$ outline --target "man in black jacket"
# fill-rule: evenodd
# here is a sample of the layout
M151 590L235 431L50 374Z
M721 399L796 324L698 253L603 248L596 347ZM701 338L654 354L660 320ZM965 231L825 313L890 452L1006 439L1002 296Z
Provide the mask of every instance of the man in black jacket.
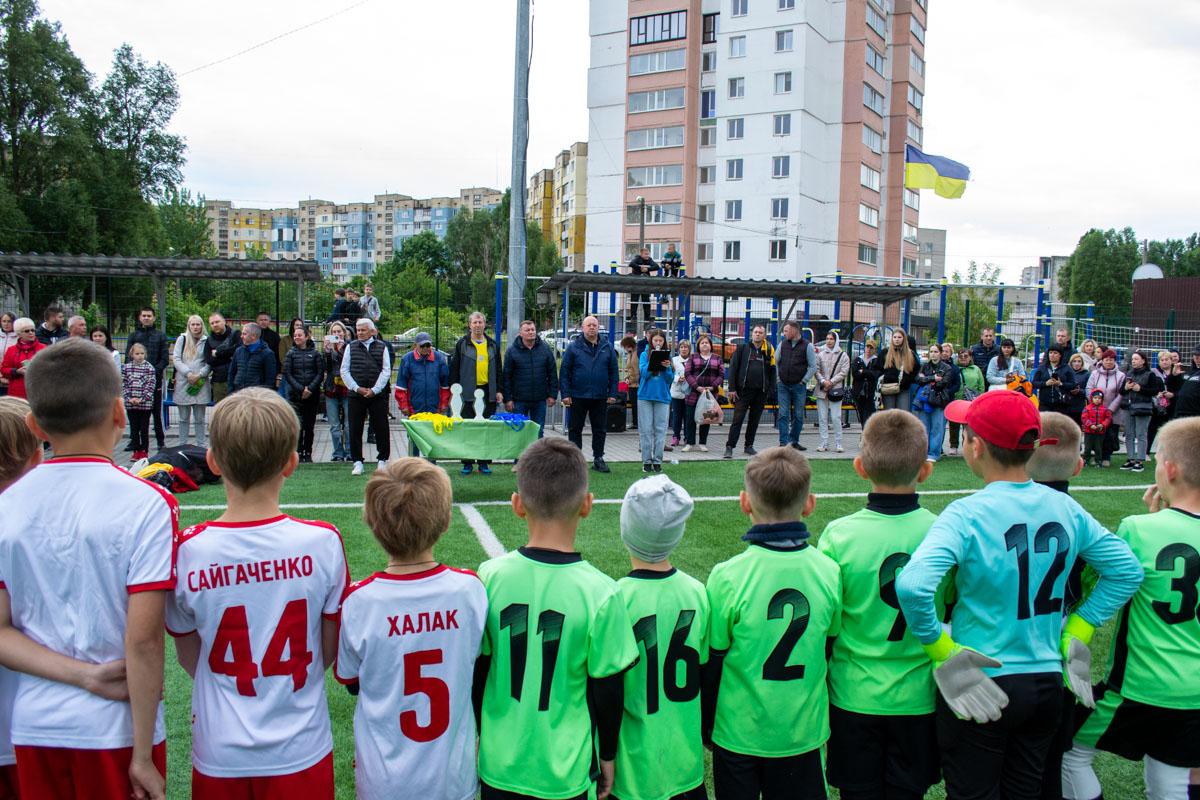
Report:
M765 341L765 326L757 324L752 327L751 341L740 344L731 359L727 374L729 383L729 397L734 403L734 413L724 455L725 459L731 459L740 434L743 422L749 412L746 430L744 452L751 456L757 453L753 446L758 426L769 391L776 381L775 353L770 344Z
M1175 411L1174 418L1200 416L1200 345L1196 345L1192 352L1192 364L1191 368L1186 368L1182 362L1174 366L1166 381L1166 389L1175 395Z
M132 361L128 350L135 344L142 344L146 350L146 361L154 367L156 376L156 385L153 406L151 410L157 446L161 450L164 446L165 434L162 421L163 387L164 374L170 359L171 347L166 335L155 326L155 311L148 306L139 310L139 323L127 338L126 361Z
M806 414L807 384L817 370L817 353L812 343L803 338L800 323L793 319L784 324L784 335L777 352L777 385L779 436L779 446L789 446L801 451L808 449L798 442Z
M35 331L37 340L48 346L70 337L70 332L63 324L64 312L60 306L49 306L44 313L44 321Z
M462 386L462 414L464 419L475 418L474 399L476 389L482 390L485 406L482 416L483 420L489 418L495 413L497 405L505 400L503 385L503 365L498 344L486 334L486 318L481 312L476 311L469 316L469 333L458 340L452 351L449 369L449 383L451 387L456 383ZM471 473L476 462L472 460L463 460L461 474L466 475ZM490 461L478 460L480 474L491 475Z
M995 341L995 330L989 327L981 330L981 341L971 347L971 355L976 366L986 375L987 368L992 358L1000 355L1000 347Z
M630 306L631 321L634 325L635 329L639 327L642 316L640 309L644 307L645 313L645 322L648 327L653 320L651 311L649 294L630 294ZM634 257L629 263L630 274L635 276L646 277L650 275L651 270L661 271L661 266L652 259L648 248L642 248L639 254Z
M235 352L242 342L241 332L233 329L220 312L213 312L209 318L210 331L204 343L204 360L211 368L212 399L215 404L229 394L228 380L229 366Z
M279 333L271 328L272 321L269 312L261 311L256 314L256 323L259 327L261 332L261 340L271 351L275 357L277 369L274 387L278 388L282 383L282 357L280 351L281 338Z
M506 411L524 415L544 428L547 410L555 404L558 391L557 367L554 352L537 334L535 322L526 320L521 323L519 337L508 347L503 359L503 393Z

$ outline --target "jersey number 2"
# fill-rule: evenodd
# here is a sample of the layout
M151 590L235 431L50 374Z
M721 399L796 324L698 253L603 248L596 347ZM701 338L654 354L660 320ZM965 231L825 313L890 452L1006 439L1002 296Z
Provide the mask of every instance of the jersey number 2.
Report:
M287 604L271 637L261 663L262 677L292 676L294 693L304 687L313 655L308 648L307 638L308 616L306 599L296 599ZM223 614L208 657L209 670L215 674L234 677L239 695L251 697L257 696L253 681L260 676L259 665L255 663L252 653L245 606L230 606ZM282 658L285 645L290 653L286 661ZM231 651L231 660L225 660L226 653Z
M1054 539L1056 545L1054 558L1040 585L1033 603L1033 614L1042 615L1061 612L1064 599L1052 597L1055 582L1066 568L1066 559L1070 544L1068 534L1060 523L1052 522L1041 525L1034 537L1034 551L1038 553L1050 552L1050 540ZM1017 605L1017 618L1021 620L1030 619L1030 565L1028 527L1024 524L1017 524L1009 528L1005 535L1006 548L1016 553L1019 578Z
M805 665L788 665L787 662L796 644L805 631L809 623L810 611L809 601L800 591L788 588L778 591L769 602L767 618L771 620L784 618L784 607L790 607L791 619L782 637L764 663L762 671L763 680L784 681L803 679L805 671Z

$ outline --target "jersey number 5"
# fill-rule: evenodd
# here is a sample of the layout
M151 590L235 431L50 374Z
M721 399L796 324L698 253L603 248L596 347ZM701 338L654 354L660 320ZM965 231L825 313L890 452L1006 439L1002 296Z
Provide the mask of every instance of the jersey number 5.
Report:
M685 644L697 612L693 610L680 610L670 641L662 669L663 690L668 700L681 703L690 701L698 695L700 683L699 652ZM659 671L656 615L650 615L640 619L633 627L635 638L646 652L646 699L647 713L654 714L659 710ZM680 662L684 668L684 678L682 684L678 682Z
M1171 578L1170 591L1179 593L1180 598L1178 611L1171 611L1172 602L1154 601L1150 604L1159 617L1167 624L1182 624L1197 618L1200 613L1200 590L1197 585L1200 581L1200 553L1193 547L1185 543L1176 543L1164 547L1157 556L1155 566L1157 572L1174 572L1178 561L1183 560L1183 575Z
M296 599L287 604L271 637L261 663L262 677L292 676L294 693L304 687L313 655L308 648L307 637L308 619L306 599ZM209 653L208 662L211 673L234 677L239 695L251 697L257 696L253 681L260 676L259 666L255 662L252 654L245 606L230 606L224 612ZM282 658L285 645L290 652L287 660ZM231 651L231 660L225 660L226 653Z
M1070 544L1069 535L1060 523L1052 522L1041 525L1034 537L1034 551L1038 553L1050 552L1050 539L1056 542L1055 555L1050 567L1043 579L1033 602L1033 614L1042 615L1062 612L1063 599L1052 597L1055 582L1066 568L1066 558ZM1030 619L1030 566L1028 530L1026 524L1017 524L1009 528L1005 535L1006 549L1015 551L1019 575L1017 606L1017 618L1021 620Z

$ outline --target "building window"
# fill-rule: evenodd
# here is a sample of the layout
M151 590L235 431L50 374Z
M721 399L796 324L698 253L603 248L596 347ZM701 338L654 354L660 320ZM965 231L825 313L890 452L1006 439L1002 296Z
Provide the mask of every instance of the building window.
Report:
M645 224L649 225L666 224L678 224L681 220L681 203L668 203L664 204L645 204ZM626 225L639 225L639 215L640 205L627 205L626 210Z
M863 125L862 134L863 143L873 152L878 154L882 153L882 134L866 125Z
M920 197L918 192L914 190L905 188L904 200L905 205L916 210L919 210L920 203L919 198Z
M715 90L711 89L705 89L701 91L701 113L700 117L702 120L715 118L716 114L715 107Z
M879 219L879 212L876 208L860 203L859 216L860 222L874 227L878 227Z
M631 76L679 70L685 69L686 63L686 49L676 49L646 54L634 55L629 58L629 72Z
M790 176L790 156L785 155L783 156L775 156L772 160L772 178L785 178Z
M795 8L795 0L778 0L778 10L790 10Z
M748 0L731 0L731 16L745 16L748 12Z
M729 38L729 58L738 58L746 56L746 36L734 36Z
M783 94L791 92L792 84L792 73L790 72L780 72L774 74L774 88L775 94Z
M726 200L725 217L726 221L740 221L742 218L742 200Z
M883 95L868 84L864 82L863 87L863 104L877 114L883 117L884 109L884 99Z
M740 261L740 241L726 241L724 244L724 261Z
M702 72L712 72L716 70L717 56L716 51L706 51L702 53L702 64L701 66Z
M743 177L743 160L739 158L737 159L728 159L726 163L727 165L727 180L741 180Z
M913 35L920 43L924 44L925 34L925 29L917 19L915 15L910 15L910 30Z
M787 240L769 240L769 260L776 261L781 261L786 260L787 248Z
M777 136L783 136L790 135L791 129L791 113L785 114L776 114L773 118L773 134Z
M877 265L877 247L861 243L858 246L858 262L873 265Z
M712 243L697 243L697 261L712 261Z
M700 128L700 146L712 146L716 144L716 129L711 127Z
M917 227L906 222L903 225L903 238L907 241L916 242L918 235Z
M712 44L716 43L719 29L718 21L720 15L715 13L713 14L707 14L703 15L702 24L702 44Z
M684 108L685 90L681 87L666 89L642 92L634 92L629 94L629 114L669 109Z
M921 76L924 76L924 72L925 64L922 58L916 53L914 49L910 48L910 66L913 72Z
M649 129L631 130L627 133L627 149L630 151L665 148L682 146L684 142L684 127L680 125Z
M728 95L730 99L744 97L745 91L745 80L742 76L735 78L730 78L728 82Z
M922 144L922 138L923 132L921 126L910 118L907 122L907 129L908 137L920 145Z
M917 263L915 259L903 258L903 266L902 270L904 274L915 276L916 275Z
M789 52L793 50L793 31L790 29L786 30L778 31L775 34L775 52Z
M715 166L701 166L699 169L699 184L711 184L715 183Z
M711 203L697 205L697 222L706 223L712 223L715 219L715 205Z
M920 113L923 107L923 95L913 84L908 84L908 102Z
M789 205L789 198L774 198L771 202L771 219L784 220L788 219Z
M634 46L660 42L677 40L686 38L686 11L677 11L667 13L631 18L629 27L630 33L630 45Z
M881 172L865 164L860 164L860 184L877 192L880 190Z
M934 253L934 246L933 242L927 242L924 247L924 251L928 253ZM926 264L928 267L928 259Z
M866 64L879 74L883 76L884 68L884 57L869 44L866 47Z
M744 136L744 118L732 118L727 121L727 139L731 140L742 139Z
M886 23L883 14L876 9L869 1L866 5L866 24L880 36L886 38Z
M632 188L654 186L682 185L682 164L629 168L627 172L627 187Z

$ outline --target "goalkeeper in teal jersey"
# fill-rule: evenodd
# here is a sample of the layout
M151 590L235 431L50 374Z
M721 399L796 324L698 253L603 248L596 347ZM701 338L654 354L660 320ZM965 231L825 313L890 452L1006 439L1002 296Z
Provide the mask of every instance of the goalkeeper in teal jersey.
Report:
M918 800L941 778L934 717L935 693L931 661L908 630L896 599L895 578L937 517L919 505L916 487L930 475L934 465L927 461L928 435L921 423L910 412L894 409L873 414L862 431L860 456L853 461L857 472L872 483L866 509L827 524L816 547L839 565L842 585L841 631L834 641L829 667L830 735L827 751L827 779L840 790L842 800ZM939 617L943 616L943 595L935 596Z
M1063 796L1072 800L1091 800L1102 795L1090 763L1099 749L1133 760L1144 759L1145 792L1149 800L1187 800L1189 768L1200 764L1200 629L1198 589L1200 585L1200 416L1171 421L1158 432L1155 483L1144 498L1151 513L1125 518L1116 534L1128 543L1146 571L1145 582L1120 613L1111 646L1105 679L1096 688L1096 709L1077 708L1075 746L1063 758Z
M750 546L741 554L712 568L707 584L711 613L709 668L704 672L702 697L705 733L711 733L716 800L787 797L805 800L827 797L819 747L829 738L826 638L838 634L842 589L837 564L809 544L809 534L801 518L813 513L815 498L809 493L812 471L805 457L793 448L775 447L756 455L748 463L739 507L755 523L743 537Z
M1144 572L1127 545L1106 530L1069 496L1028 480L1026 465L1041 437L1040 417L1032 402L1020 392L994 391L970 401L953 401L946 409L947 419L966 424L965 463L986 485L984 489L950 504L939 516L896 581L898 598L909 627L930 655L938 688L937 733L948 796L958 798L990 797L1031 798L1040 794L1045 761L1062 715L1064 677L1076 695L1091 703L1088 642L1092 631L1118 610L1139 586ZM1062 610L1065 581L1077 557L1085 560L1100 576L1094 590L1064 627ZM940 626L935 599L944 576L955 568L955 602L951 622L954 639Z
M708 659L709 604L703 584L673 567L668 557L679 542L694 504L686 491L663 474L636 481L626 492L620 515L621 537L631 557L632 571L617 583L641 653L638 663L624 674L624 712L618 744L612 797L619 800L705 800L700 691L701 669Z
M478 769L483 800L535 797L550 800L587 797L594 784L597 798L609 796L624 699L623 673L639 659L637 647L616 582L589 564L574 549L578 522L590 513L592 497L587 488L587 465L580 450L561 438L536 441L522 455L513 511L529 525L529 545L480 565L478 573L488 593L489 609L475 675L474 697L481 728Z

